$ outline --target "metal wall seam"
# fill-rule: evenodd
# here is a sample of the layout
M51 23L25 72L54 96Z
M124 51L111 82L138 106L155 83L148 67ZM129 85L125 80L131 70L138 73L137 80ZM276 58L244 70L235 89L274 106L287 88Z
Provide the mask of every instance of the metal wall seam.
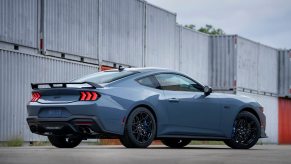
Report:
M142 43L143 47L142 58L142 67L146 67L146 59L147 47L146 43L147 35L147 22L146 24L147 20L147 2L145 1L143 1L144 6L143 11L144 9L143 18L143 28Z
M165 67L163 68L175 69L175 42L176 20L176 15L156 7L150 4L147 4L146 9L146 43L145 66L152 66Z
M94 0L87 0L85 4L82 0L64 0L60 1L56 0L44 0L44 38L44 42L46 50L48 50L62 53L97 59L98 47L97 49L98 43L98 1Z
M137 67L142 67L143 45L143 24L144 4L143 2L134 0L122 0L124 1L116 0L107 0L102 2L102 47L101 45L103 58L106 61L114 62Z
M9 51L0 49L0 68L1 66L0 75L1 80L0 105L0 141L5 141L19 137L23 138L26 141L34 141L45 140L45 138L38 135L35 135L30 132L26 122L26 103L30 100L31 92L30 83L35 82L58 82L71 80L90 73L97 72L97 66L62 60L43 56L20 53L21 52Z
M97 45L98 52L97 54L99 69L100 72L102 68L102 61L103 59L102 50L101 46L102 47L102 20L103 20L102 17L103 14L101 13L103 12L102 7L103 0L98 0L98 37L97 41L98 47Z
M174 70L179 71L180 71L181 53L181 32L182 26L177 24L176 26L175 33L175 63Z
M1 0L0 3L0 30L0 41L12 43L18 45L26 46L28 47L37 48L37 8L38 10L37 0L28 0L24 1L14 0Z
M291 99L291 50L279 50L278 54L279 64L278 68L279 70L278 86L279 92L279 96L282 97L290 97Z

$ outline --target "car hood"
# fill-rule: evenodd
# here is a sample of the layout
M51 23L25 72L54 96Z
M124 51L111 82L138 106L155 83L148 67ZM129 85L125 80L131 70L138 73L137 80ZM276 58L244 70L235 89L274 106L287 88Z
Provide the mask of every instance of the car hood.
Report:
M235 101L239 101L243 103L250 103L255 104L259 106L261 106L255 99L247 96L241 95L228 94L224 93L213 93L212 92L211 97L216 98L227 99Z

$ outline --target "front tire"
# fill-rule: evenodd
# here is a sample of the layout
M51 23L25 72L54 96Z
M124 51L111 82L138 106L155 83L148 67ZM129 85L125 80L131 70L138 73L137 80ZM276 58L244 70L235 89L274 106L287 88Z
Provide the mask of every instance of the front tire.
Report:
M154 139L156 135L156 122L154 117L152 113L146 108L142 107L138 107L130 114L126 123L125 128L124 135L120 137L120 141L125 147L130 148L145 148L149 146L152 142Z
M226 140L224 141L226 145L234 149L248 149L254 146L257 142L260 137L260 132L261 134L260 128L260 124L258 119L253 114L249 112L244 111L240 113L239 113L234 123L233 128L232 136L230 140Z
M182 148L189 144L191 141L190 139L178 139L174 138L172 139L165 139L161 140L162 143L167 146L171 148Z
M65 137L61 136L48 136L48 139L52 145L58 148L73 148L77 146L81 143L82 139L76 137L72 138Z

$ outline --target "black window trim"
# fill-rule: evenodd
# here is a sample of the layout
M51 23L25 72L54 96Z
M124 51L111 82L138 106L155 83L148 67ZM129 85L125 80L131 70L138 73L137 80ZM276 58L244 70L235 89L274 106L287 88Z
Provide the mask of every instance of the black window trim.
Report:
M160 83L158 81L155 76L161 74L170 74L182 76L189 79L190 80L191 80L196 83L200 86L201 86L202 89L196 88L197 89L202 92L204 92L203 88L205 87L205 86L195 80L188 76L180 73L174 72L157 72L159 73L155 73L141 77L140 77L136 79L135 79L137 83L139 83L141 85L142 85L137 81L144 78L149 77L153 80L154 80L154 83L158 85L157 86L155 89L163 90L161 88L161 87ZM178 91L176 92L180 92L182 91ZM145 86L147 87L148 87L150 86ZM151 86L150 88L152 88ZM144 86L146 85L143 85Z
M135 75L142 72L137 71L129 71L127 72L132 72L132 74L129 74L120 78L112 80L113 81L106 83L102 83L105 84L112 84L119 81L131 76ZM105 71L102 72L118 72L120 71L112 70L109 70ZM81 79L79 78L72 80L69 82L74 82L76 80ZM97 73L99 73L98 71Z
M158 82L153 75L148 75L135 79L136 82L141 85L147 87L156 89L161 86L159 84ZM149 78L154 85L155 87L148 86L143 84L138 81L146 78Z

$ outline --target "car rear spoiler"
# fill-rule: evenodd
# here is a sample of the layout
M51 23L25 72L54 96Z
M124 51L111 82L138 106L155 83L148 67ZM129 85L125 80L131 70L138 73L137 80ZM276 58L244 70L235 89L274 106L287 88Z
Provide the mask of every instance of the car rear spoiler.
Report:
M31 88L35 90L39 89L49 88L75 88L73 87L68 87L68 85L74 85L78 86L83 85L88 85L80 88L90 88L94 89L98 88L102 88L103 87L99 85L91 82L70 82L68 83L31 83ZM44 86L41 88L40 87L40 86ZM78 88L77 86L76 88Z

